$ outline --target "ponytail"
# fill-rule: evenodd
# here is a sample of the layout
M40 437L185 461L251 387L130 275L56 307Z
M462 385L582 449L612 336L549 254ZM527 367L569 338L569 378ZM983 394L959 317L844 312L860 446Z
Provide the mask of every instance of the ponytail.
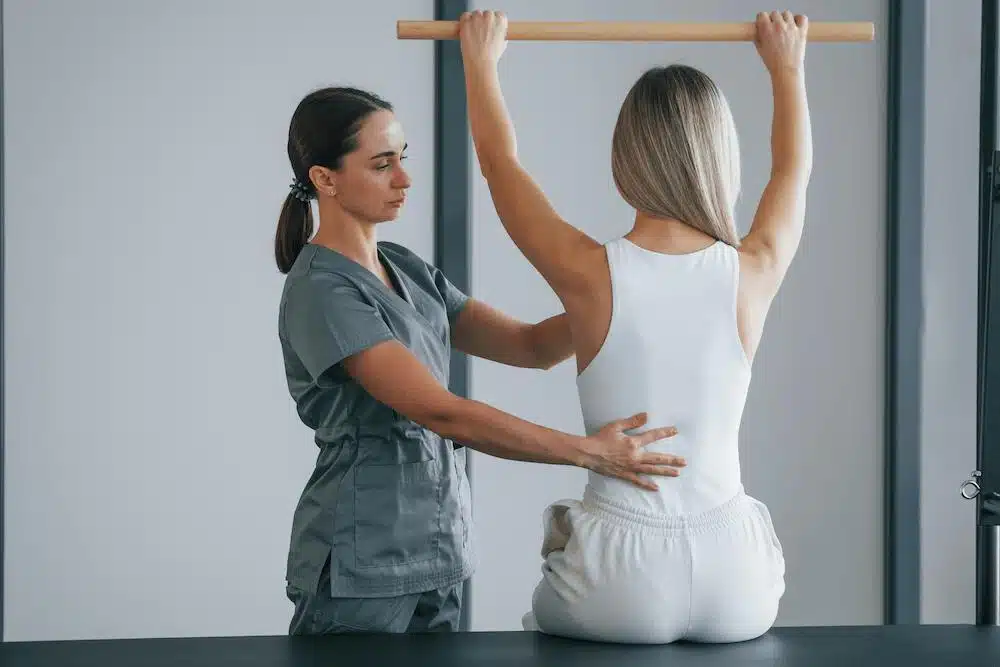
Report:
M314 227L311 207L308 199L301 198L293 191L288 194L281 209L275 239L275 257L278 269L283 274L287 274L291 269L298 256L314 233Z

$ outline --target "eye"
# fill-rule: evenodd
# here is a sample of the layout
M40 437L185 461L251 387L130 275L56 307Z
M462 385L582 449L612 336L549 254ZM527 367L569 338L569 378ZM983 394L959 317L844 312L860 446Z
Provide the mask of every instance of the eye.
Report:
M383 171L391 167L391 162L383 164L374 167L379 171ZM404 155L400 155L398 159L401 162L407 159L408 156Z

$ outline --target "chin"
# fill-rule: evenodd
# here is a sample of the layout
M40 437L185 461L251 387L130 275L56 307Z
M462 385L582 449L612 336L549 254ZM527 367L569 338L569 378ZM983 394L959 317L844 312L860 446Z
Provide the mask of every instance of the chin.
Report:
M396 209L391 209L380 216L376 218L376 222L382 223L383 222L395 222L400 216L402 208L398 208Z

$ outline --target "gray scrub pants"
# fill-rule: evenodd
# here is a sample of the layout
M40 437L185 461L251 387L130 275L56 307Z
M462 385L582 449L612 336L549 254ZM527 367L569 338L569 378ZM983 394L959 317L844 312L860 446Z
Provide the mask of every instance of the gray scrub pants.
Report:
M287 586L287 595L295 606L289 628L289 635L314 635L338 633L396 633L453 632L458 630L464 586L462 582L450 587L395 597L369 598L333 598L329 596L330 582L328 567L324 569L320 577L317 593L310 593L291 586Z

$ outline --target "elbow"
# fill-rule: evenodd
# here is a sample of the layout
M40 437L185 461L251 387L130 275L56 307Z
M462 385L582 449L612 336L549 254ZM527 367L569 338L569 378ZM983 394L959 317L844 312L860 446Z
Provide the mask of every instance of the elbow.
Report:
M531 367L538 370L548 371L557 366L571 356L568 354L560 355L552 353L547 354L540 351L533 357L534 361Z
M477 151L478 161L481 174L488 182L498 178L499 174L507 169L517 166L518 162L516 152L505 150L498 148L485 148Z
M522 339L519 347L522 351L520 355L521 360L520 367L539 370L548 370L555 365L554 361L548 358L541 340L541 328L539 324L525 325L522 334Z
M550 370L558 364L557 360L547 359L539 359L530 367L536 370L546 371Z
M528 327L525 334L524 353L525 360L524 367L539 370L548 371L562 363L573 355L572 342L568 336L561 336L556 339L552 334L551 327L547 332L545 323L539 323Z
M416 411L413 420L429 430L447 439L458 440L462 434L458 433L457 426L463 423L462 414L464 400L448 391L443 397L431 403L420 406Z

